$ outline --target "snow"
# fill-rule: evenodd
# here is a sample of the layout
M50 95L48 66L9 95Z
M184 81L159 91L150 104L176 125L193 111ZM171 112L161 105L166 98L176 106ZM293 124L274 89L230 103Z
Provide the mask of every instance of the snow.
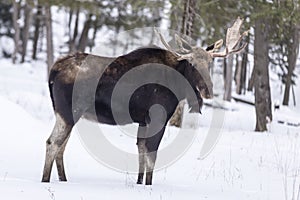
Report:
M55 121L48 89L46 67L45 62L39 60L28 63L12 65L11 60L0 58L0 120L0 198L9 200L24 199L50 199L54 200L75 199L85 200L100 199L153 199L242 200L278 200L287 199L296 200L300 190L300 136L300 106L299 102L300 86L299 77L295 89L297 106L281 107L273 112L273 122L269 124L269 131L262 133L254 132L255 124L255 110L253 106L233 101L230 103L217 99L205 102L213 106L203 106L202 115L192 114L185 114L183 128L180 133L188 134L196 130L197 134L195 139L184 155L171 165L155 172L152 186L136 185L136 174L117 171L98 162L88 152L82 143L77 127L74 128L65 153L65 165L68 182L59 182L56 168L53 168L51 183L40 183L45 155L45 142L52 130ZM124 134L119 128L106 125L100 125L105 132L105 137L114 145L123 151L137 153L135 138ZM53 7L54 19L54 34L55 58L65 51L60 46L64 42L66 22L62 16L64 11ZM212 130L219 131L220 136L215 147L205 159L200 159L200 152L208 133ZM277 78L274 74L270 74L272 100L281 102L283 93ZM175 136L180 130L173 127L168 127L163 138L160 149L167 147L173 141ZM99 34L107 33L98 40L102 44L106 39L105 35L110 35L110 31L104 27ZM248 92L245 96L237 96L253 103L253 94ZM132 124L125 127L127 131L136 132L137 128L136 124ZM300 75L300 68L296 68L296 73ZM80 123L91 123L81 119ZM170 11L166 7L165 16ZM84 14L80 19L84 19Z
M0 50L2 54L2 51L9 55L12 55L14 50L14 43L13 39L7 36L4 36L0 37Z
M84 148L75 128L66 150L65 158L66 170L69 181L65 183L59 183L55 167L52 174L51 183L40 183L45 152L45 142L52 129L54 121L46 80L45 64L41 61L16 65L12 65L10 60L0 59L0 109L2 113L0 117L1 124L0 129L1 138L0 143L0 189L1 199L130 199L221 199L267 199L278 200L285 199L285 194L290 199L297 194L300 182L299 173L300 164L299 149L300 142L299 135L300 131L298 127L277 123L277 119L287 119L299 123L300 116L293 108L283 107L274 113L274 120L270 125L269 132L261 133L253 132L255 124L255 112L253 106L236 102L228 105L230 109L225 110L204 106L201 116L197 115L187 115L185 119L184 132L192 131L191 127L195 127L195 120L198 120L197 137L189 149L179 160L168 167L154 173L153 186L136 185L136 174L126 173L121 173L98 163ZM218 109L224 115L221 121L221 136L217 144L209 156L202 160L199 160L200 151L214 116ZM106 137L115 145L121 149L131 152L137 152L134 138L122 134L120 130L112 126L102 125L107 132ZM168 127L162 142L161 149L173 140L172 136L178 132L178 128ZM136 125L128 125L129 130L136 131Z

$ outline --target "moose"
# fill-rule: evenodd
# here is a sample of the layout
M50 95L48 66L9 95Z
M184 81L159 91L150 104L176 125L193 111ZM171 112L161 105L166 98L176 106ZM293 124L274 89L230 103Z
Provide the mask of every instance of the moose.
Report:
M48 83L52 102L56 120L52 133L46 142L46 155L42 179L42 182L49 182L52 168L55 160L60 181L67 181L64 168L63 155L72 129L81 117L97 122L112 125L125 124L134 122L138 123L137 144L139 156L139 168L137 184L143 184L144 174L146 173L145 185L152 185L152 177L157 155L157 151L165 130L167 124L174 112L179 101L186 97L191 108L191 112L201 112L201 108L203 103L203 98L212 98L213 94L212 90L213 86L209 74L208 65L215 57L225 57L229 55L241 52L247 44L243 40L247 33L240 34L240 28L242 24L242 19L238 18L231 27L227 30L225 51L219 51L223 44L223 40L219 40L205 49L191 45L183 38L175 35L178 48L172 48L165 40L161 33L156 31L160 40L166 49L155 47L146 47L140 48L129 53L115 58L104 57L83 53L76 53L62 58L56 61L51 69ZM132 69L145 64L161 64L180 73L188 82L192 88L197 100L193 101L187 96L182 95L182 99L178 99L171 90L157 83L146 84L137 89L131 96L128 108L132 121L124 117L118 120L114 119L111 102L114 88L123 75ZM151 116L149 109L156 104L163 105L166 117L161 121L158 120L162 127L153 134L149 134L151 121L155 121L156 116ZM90 89L96 81L95 90ZM74 91L75 84L77 88L76 95ZM74 98L79 98L79 101L74 102ZM126 108L119 108L121 113Z

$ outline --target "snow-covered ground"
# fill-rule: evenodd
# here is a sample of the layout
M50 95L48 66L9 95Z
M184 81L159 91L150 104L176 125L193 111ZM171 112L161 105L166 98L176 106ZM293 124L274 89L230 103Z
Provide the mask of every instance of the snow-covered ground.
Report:
M219 110L204 106L201 116L186 115L183 133L188 133L195 124L199 124L197 131L197 136L190 148L179 160L167 168L155 172L152 186L136 185L136 174L118 172L99 163L86 151L75 128L68 144L65 155L65 164L68 182L63 183L58 181L56 169L53 168L51 183L40 183L44 163L45 149L45 143L54 125L54 116L47 86L47 77L45 61L38 61L22 64L12 65L10 60L0 58L0 162L0 199L17 200L47 199L54 200L76 199L80 200L103 199L163 199L244 200L300 200L300 113L300 79L297 80L296 94L297 106L283 107L273 112L273 121L269 126L269 131L264 133L253 132L255 125L255 110L253 106L234 102L225 104L221 101L215 101L214 104L220 104L228 109L221 112L223 116L219 122L222 126L221 136L213 151L203 160L199 159L201 147L211 126L213 117ZM67 51L63 45L65 40L64 23L67 16L64 11L54 8L54 42L56 57ZM137 152L134 139L123 135L118 128L106 126L103 128L109 131L106 135L113 144L125 150ZM282 102L282 89L275 75L271 73L272 100ZM173 134L179 133L177 128L168 127L162 141L161 148L169 144ZM245 98L253 101L253 96L250 92ZM7 48L13 46L4 40L0 44L6 44ZM132 130L136 130L136 125L129 125ZM300 69L297 67L297 74L300 74Z
M269 127L270 131L263 133L252 132L255 126L255 112L253 106L237 103L233 103L229 105L231 109L226 110L220 139L211 154L203 160L198 159L202 144L210 127L212 116L215 111L209 107L204 107L197 131L197 137L187 152L176 162L165 169L155 172L152 186L136 185L136 174L117 172L98 163L82 146L75 128L68 144L65 156L66 171L69 181L65 183L59 182L55 168L52 174L51 183L41 183L42 168L44 163L45 142L51 131L54 123L54 118L48 91L46 79L45 64L39 61L20 65L12 65L10 60L0 59L0 123L0 195L1 199L116 199L207 199L211 200L228 199L247 199L251 200L256 199L266 200L299 199L300 175L300 140L299 136L300 127L278 123L278 120L287 118L294 122L299 122L299 114L295 112L295 108L286 107L274 112L274 120ZM109 127L112 142L116 145L126 149L126 140L117 128ZM169 127L162 142L168 143L169 136L176 133L178 129ZM137 151L134 142L128 142L128 149ZM191 131L187 124L185 131ZM190 123L188 119L185 123Z

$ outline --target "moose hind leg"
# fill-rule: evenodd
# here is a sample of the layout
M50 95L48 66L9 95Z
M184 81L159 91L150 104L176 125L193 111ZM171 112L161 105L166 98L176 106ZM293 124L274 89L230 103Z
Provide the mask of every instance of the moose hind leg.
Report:
M58 113L56 113L56 122L52 132L50 136L46 142L46 155L43 173L42 182L49 182L52 169L53 163L57 156L60 151L62 150L62 154L63 154L63 150L61 149L65 146L70 134L72 127L72 125L68 125ZM63 164L59 162L60 166L59 173L64 174Z
M64 168L63 156L65 149L67 143L70 136L70 134L63 144L61 148L57 154L55 161L56 163L59 179L61 181L67 181Z

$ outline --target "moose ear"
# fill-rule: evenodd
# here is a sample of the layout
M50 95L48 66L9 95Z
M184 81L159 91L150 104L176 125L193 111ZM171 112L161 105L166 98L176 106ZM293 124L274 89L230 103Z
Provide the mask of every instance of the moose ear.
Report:
M213 52L217 50L222 47L223 43L223 40L221 39L219 40L214 43L210 45L206 48L206 51L211 52Z
M210 45L205 49L206 51L210 51L214 49L215 44L212 44Z

